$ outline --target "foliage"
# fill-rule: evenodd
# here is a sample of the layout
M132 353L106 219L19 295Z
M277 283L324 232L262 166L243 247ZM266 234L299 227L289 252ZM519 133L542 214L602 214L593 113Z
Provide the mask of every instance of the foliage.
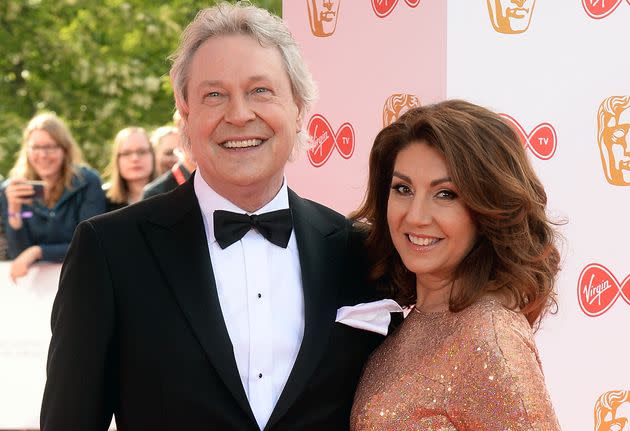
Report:
M101 171L108 162L111 141L118 130L131 125L139 125L150 129L171 121L173 110L172 90L168 78L169 62L167 58L176 48L181 32L198 10L213 4L214 0L3 0L0 4L0 174L6 176L14 161L21 139L21 131L31 117L41 110L53 111L66 120L90 164ZM281 0L252 0L251 3L264 7L277 14L281 14Z

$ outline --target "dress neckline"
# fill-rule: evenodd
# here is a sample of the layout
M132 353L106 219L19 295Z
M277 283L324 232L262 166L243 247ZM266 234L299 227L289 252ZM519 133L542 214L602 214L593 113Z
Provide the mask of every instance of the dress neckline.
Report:
M449 314L452 314L450 310L434 311L425 311L421 310L414 306L412 312L421 316L428 317L432 317L445 316Z

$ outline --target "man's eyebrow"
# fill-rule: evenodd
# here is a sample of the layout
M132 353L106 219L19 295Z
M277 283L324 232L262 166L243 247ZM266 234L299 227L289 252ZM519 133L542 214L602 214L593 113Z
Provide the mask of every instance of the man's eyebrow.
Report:
M212 86L220 86L224 85L224 82L220 80L204 80L199 83L198 88ZM267 75L253 75L246 79L248 83L260 81L268 81L268 82L272 81L271 77Z
M199 83L198 88L204 87L215 86L220 86L222 83L222 81L216 80L204 80Z

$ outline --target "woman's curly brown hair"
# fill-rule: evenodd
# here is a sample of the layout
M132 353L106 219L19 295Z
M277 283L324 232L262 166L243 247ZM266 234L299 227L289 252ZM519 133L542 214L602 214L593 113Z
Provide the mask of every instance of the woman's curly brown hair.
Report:
M406 269L393 245L387 223L387 207L394 165L399 152L409 145L420 141L433 147L444 156L450 176L458 188L460 197L467 206L476 225L478 234L477 242L454 271L453 281L458 280L458 290L452 292L449 306L451 311L457 312L477 301L483 294L494 291L506 294L513 309L522 311L532 327L537 325L543 315L556 303L554 285L560 262L560 255L556 246L557 232L546 214L547 197L543 186L533 169L523 146L515 131L497 114L489 110L462 100L451 100L432 105L411 109L377 135L370 155L368 187L364 203L351 217L367 228L367 247L372 260L371 279L405 306L416 302L416 276Z

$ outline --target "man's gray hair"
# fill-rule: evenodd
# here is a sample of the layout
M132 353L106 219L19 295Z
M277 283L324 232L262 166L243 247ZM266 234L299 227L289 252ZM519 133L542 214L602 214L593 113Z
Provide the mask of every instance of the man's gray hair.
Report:
M239 34L248 35L254 38L264 47L274 47L278 49L291 84L293 96L302 118L306 115L317 97L317 87L296 43L288 28L280 18L263 9L253 6L248 2L240 1L235 4L223 2L215 6L201 10L183 32L179 47L170 57L172 63L170 74L176 98L188 103L187 87L191 62L196 51L206 40L217 36ZM298 133L296 152L307 147L309 139L308 133L302 130ZM190 150L188 134L184 127L183 133L185 149Z

